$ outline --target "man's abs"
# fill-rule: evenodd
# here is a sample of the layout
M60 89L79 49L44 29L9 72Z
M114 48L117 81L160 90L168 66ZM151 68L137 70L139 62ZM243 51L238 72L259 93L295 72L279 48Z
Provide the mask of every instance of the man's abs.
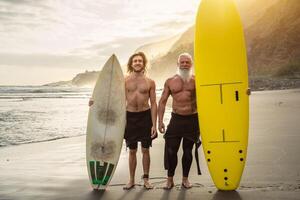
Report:
M197 110L195 105L189 104L180 104L176 103L173 101L172 109L174 113L181 115L190 115L198 112L197 111Z
M139 112L147 110L150 108L148 101L149 99L149 95L141 94L136 94L132 93L134 94L127 94L126 100L127 100L126 110L130 112Z

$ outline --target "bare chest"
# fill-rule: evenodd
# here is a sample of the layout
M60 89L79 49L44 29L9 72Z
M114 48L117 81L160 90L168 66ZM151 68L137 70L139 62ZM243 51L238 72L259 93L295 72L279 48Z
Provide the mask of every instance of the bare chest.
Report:
M195 85L194 81L184 82L181 80L174 80L170 82L169 87L171 91L171 94L174 95L182 93L186 93L186 92L190 93L194 93L195 91Z
M130 80L126 81L126 86L125 84L126 90L129 93L140 93L142 94L149 93L150 87L146 80Z

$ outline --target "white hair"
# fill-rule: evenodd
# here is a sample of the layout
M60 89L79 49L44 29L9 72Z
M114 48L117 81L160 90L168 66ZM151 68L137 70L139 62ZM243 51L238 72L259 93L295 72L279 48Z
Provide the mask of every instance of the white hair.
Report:
M184 56L189 58L193 64L193 60L192 57L189 53L185 52L183 53L181 53L178 57L177 63L181 62L180 61L180 58Z

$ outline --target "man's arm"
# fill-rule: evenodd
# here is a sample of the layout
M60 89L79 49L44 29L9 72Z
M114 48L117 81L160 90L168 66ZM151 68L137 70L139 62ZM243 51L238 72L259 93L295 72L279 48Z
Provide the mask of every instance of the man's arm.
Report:
M156 137L157 133L157 128L156 130L157 124L157 109L156 96L155 87L156 89L155 82L152 80L150 80L150 96L151 112L152 124L153 124L151 132L151 138L152 138Z
M169 80L167 80L164 85L164 87L161 98L160 99L158 109L158 119L159 131L162 133L166 132L165 131L165 126L163 122L163 118L165 110L165 108L168 98L171 93L168 85Z

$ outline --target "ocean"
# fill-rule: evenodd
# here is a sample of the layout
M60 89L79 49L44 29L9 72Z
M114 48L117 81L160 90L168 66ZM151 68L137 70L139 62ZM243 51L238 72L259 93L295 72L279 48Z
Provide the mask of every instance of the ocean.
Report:
M69 137L79 136L85 134L88 109L88 100L92 93L92 89L86 88L45 87L37 86L0 86L0 145L1 147L5 146L36 142L46 141Z
M88 102L92 92L92 88L62 87L34 86L0 86L0 147L53 140L64 138L80 136L86 134L86 128L88 113ZM159 95L161 94L161 89L159 89L155 92ZM170 114L170 109L165 110Z

